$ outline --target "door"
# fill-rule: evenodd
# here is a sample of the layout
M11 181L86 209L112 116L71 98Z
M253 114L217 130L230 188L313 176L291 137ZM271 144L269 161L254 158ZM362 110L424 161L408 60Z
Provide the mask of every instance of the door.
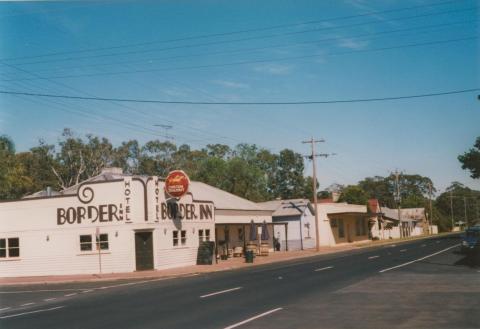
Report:
M351 226L349 222L347 225L347 241L349 242L353 242L353 238L352 240L351 235L352 237Z
M153 236L152 232L135 232L135 243L136 265L136 270L139 271L146 270L150 270L154 268L153 263Z

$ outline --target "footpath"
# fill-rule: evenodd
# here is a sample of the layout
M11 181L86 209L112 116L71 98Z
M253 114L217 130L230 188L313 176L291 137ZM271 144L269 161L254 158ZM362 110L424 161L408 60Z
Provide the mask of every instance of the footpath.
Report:
M230 270L299 259L334 253L384 245L398 244L419 239L444 237L453 233L448 233L429 236L420 236L402 239L370 241L349 243L330 247L321 247L319 251L312 249L293 251L283 251L270 253L268 256L256 256L253 263L246 263L244 257L236 257L225 260L220 260L212 265L195 265L162 270L139 271L135 272L70 275L39 276L25 277L0 277L0 286L17 285L52 284L61 283L84 282L110 281L121 280L132 280L165 279L184 277L206 273Z

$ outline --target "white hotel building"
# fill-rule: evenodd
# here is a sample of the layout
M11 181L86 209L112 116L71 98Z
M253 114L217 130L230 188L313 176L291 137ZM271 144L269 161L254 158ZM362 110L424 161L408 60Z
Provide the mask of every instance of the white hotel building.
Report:
M222 230L229 222L247 224L253 220L257 225L266 222L271 230L272 217L270 212L261 209L254 203L199 182L190 182L189 192L178 200L167 196L164 191L164 182L155 177L123 175L119 169L112 168L88 180L54 195L37 194L20 200L0 202L0 276L5 277L129 272L138 270L163 269L196 264L200 242L206 240L215 241L215 227L217 212Z

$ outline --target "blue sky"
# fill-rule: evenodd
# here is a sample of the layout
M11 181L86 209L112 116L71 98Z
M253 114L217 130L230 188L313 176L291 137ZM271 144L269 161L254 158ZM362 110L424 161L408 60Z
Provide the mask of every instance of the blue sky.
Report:
M0 3L0 90L7 90L71 95L169 100L242 102L322 100L397 96L480 87L479 74L479 39L458 40L478 36L478 3L472 0L454 1L301 1L260 1L236 0L232 1L192 1L22 2ZM480 104L474 93L440 97L384 102L297 106L237 106L140 104L33 98L25 96L0 96L0 133L13 137L19 152L36 145L39 138L55 144L64 127L71 127L78 135L93 134L107 137L115 144L128 139L148 140L162 137L165 131L152 125L165 124L174 126L169 132L178 144L187 143L198 149L208 143L253 143L276 152L287 147L306 155L310 149L300 142L310 137L325 138L327 142L317 146L320 152L336 152L336 157L321 158L318 164L322 189L332 183L351 184L367 176L386 175L395 169L431 177L440 191L454 181L459 181L473 188L480 188L480 182L461 169L456 157L469 148L480 133ZM438 41L447 42L420 46L405 46Z

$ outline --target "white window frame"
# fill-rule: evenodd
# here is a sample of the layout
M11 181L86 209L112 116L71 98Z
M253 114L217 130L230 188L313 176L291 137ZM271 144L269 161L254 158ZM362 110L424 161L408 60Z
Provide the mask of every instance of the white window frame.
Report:
M7 237L5 238L1 238L0 240L4 240L5 247L0 249L5 251L5 256L0 256L0 260L3 259L18 259L20 256L20 238L18 237ZM18 240L18 246L14 247L10 246L11 241L9 240L13 240L14 239ZM18 255L14 256L10 256L11 250L18 250Z

